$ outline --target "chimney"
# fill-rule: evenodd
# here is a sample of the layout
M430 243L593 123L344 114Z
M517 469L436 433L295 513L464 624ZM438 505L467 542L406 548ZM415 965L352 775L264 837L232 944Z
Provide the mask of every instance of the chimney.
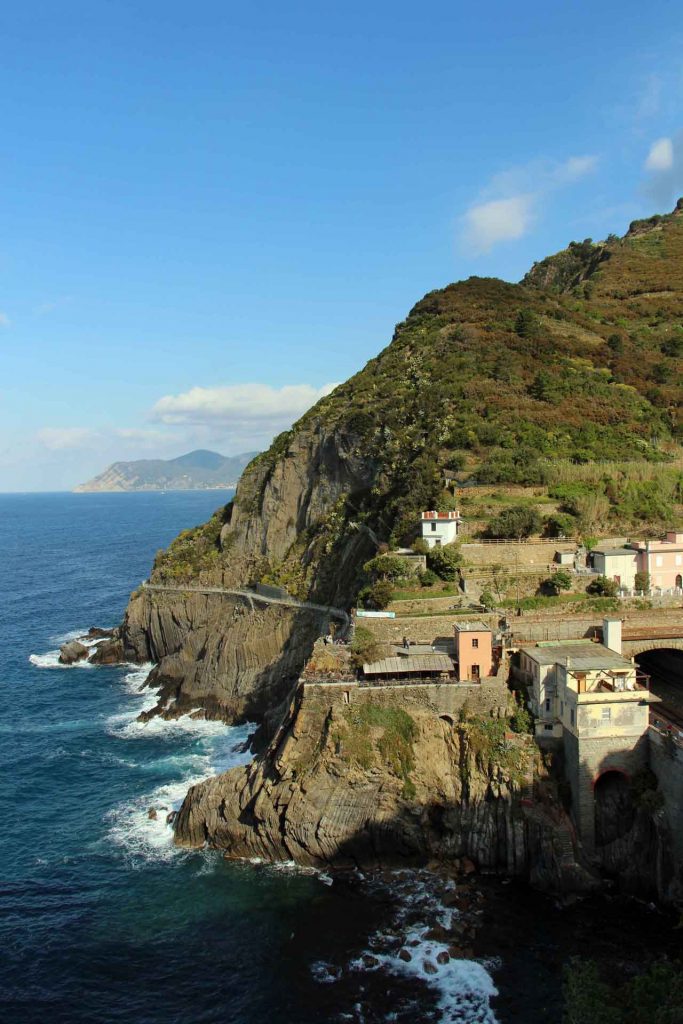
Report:
M603 644L612 651L620 655L622 654L622 620L618 618L605 618L603 621Z

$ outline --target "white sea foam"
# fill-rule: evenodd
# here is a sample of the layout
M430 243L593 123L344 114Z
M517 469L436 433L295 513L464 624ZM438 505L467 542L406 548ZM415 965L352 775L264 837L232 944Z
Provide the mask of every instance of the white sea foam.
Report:
M58 644L58 647L41 654L31 654L28 659L30 663L39 668L54 669L69 669L73 668L90 669L97 667L86 659L69 664L63 664L59 661L60 647L70 641L77 640L89 649L95 648L98 644L102 642L102 638L88 638L85 634L88 630L74 630L62 635L57 635L50 638L51 642Z
M392 973L421 980L437 990L440 1019L443 1024L453 1024L464 1021L480 1024L496 1024L496 1018L489 1004L489 999L497 994L497 990L484 965L476 961L450 957L446 963L439 963L439 954L448 954L448 946L444 943L427 938L430 928L422 926L409 929L403 935L403 948L407 950L411 958L408 962L400 958L397 952L385 953L373 949L372 955L377 962L368 967L361 957L350 965L353 970L374 971L381 968Z
M68 665L60 663L59 658L59 649L55 649L41 654L31 654L28 659L31 664L38 668L45 669L70 669L74 668L83 669L92 669L97 667L85 659L78 661Z
M107 725L109 734L124 742L127 750L135 756L135 741L150 740L159 744L159 757L150 759L148 746L138 765L141 771L156 773L166 768L175 778L112 810L108 817L111 824L108 835L111 842L125 851L133 864L151 860L166 861L182 853L173 844L173 829L167 817L179 808L190 786L229 768L245 762L252 757L244 748L253 726L228 727L224 723L184 717L169 721L156 717L146 722L137 721L139 714L154 707L157 701L156 692L145 688L141 689L152 666L145 664L126 674L124 681L126 689L135 700L133 706L109 719ZM151 808L156 813L150 817Z
M395 872L390 883L390 890L396 901L393 917L387 932L379 931L370 936L367 950L348 965L348 971L362 973L382 972L417 980L427 985L435 992L440 1024L496 1024L497 1019L490 1006L490 999L498 993L489 972L497 966L492 960L482 962L450 956L448 942L432 937L435 924L449 930L460 912L454 907L444 905L442 898L456 886L426 872ZM311 967L313 975L319 982L329 984L339 979L339 969L334 965L319 961ZM386 888L386 881L368 883L371 887ZM385 1020L394 1019L390 1012Z

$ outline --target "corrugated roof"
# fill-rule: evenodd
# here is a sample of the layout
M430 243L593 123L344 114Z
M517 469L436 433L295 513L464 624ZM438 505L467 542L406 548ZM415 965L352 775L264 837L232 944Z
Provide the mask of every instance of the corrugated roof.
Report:
M566 659L570 659L570 671L576 670L585 671L632 667L632 663L620 655L612 651L601 644L586 641L569 644L548 645L541 647L526 647L520 648L521 652L540 665L546 666L558 663L564 664Z
M375 675L382 674L393 675L416 674L438 672L454 672L454 664L451 658L444 655L434 654L430 655L407 657L389 657L376 662L363 665L363 671L365 675Z

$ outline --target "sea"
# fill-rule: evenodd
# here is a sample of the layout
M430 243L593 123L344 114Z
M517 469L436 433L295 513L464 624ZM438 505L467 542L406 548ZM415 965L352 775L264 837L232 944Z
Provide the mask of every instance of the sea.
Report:
M206 1022L303 1024L404 1022L486 1024L557 1019L564 930L561 921L549 937L533 930L527 892L480 887L465 894L469 911L458 909L459 883L436 872L402 871L372 875L305 870L294 866L228 862L217 852L176 850L166 816L179 807L189 784L245 762L251 727L192 720L138 722L139 713L154 704L154 694L144 686L151 665L61 667L58 660L59 645L93 627L119 624L129 595L148 574L156 550L167 545L180 530L203 522L232 492L209 492L0 495L0 968L0 1019L6 1024L202 1024ZM480 952L445 958L456 917L468 914L490 921L490 940ZM642 936L660 927L650 907L637 909ZM631 911L615 906L612 911L619 936ZM577 921L578 946L586 947L586 914Z

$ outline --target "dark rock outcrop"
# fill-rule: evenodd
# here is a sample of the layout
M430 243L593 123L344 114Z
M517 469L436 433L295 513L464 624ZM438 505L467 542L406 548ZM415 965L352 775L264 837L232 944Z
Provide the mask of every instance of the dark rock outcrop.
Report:
M90 659L93 664L102 665L109 665L120 664L125 660L124 655L124 648L123 641L117 636L98 643Z

